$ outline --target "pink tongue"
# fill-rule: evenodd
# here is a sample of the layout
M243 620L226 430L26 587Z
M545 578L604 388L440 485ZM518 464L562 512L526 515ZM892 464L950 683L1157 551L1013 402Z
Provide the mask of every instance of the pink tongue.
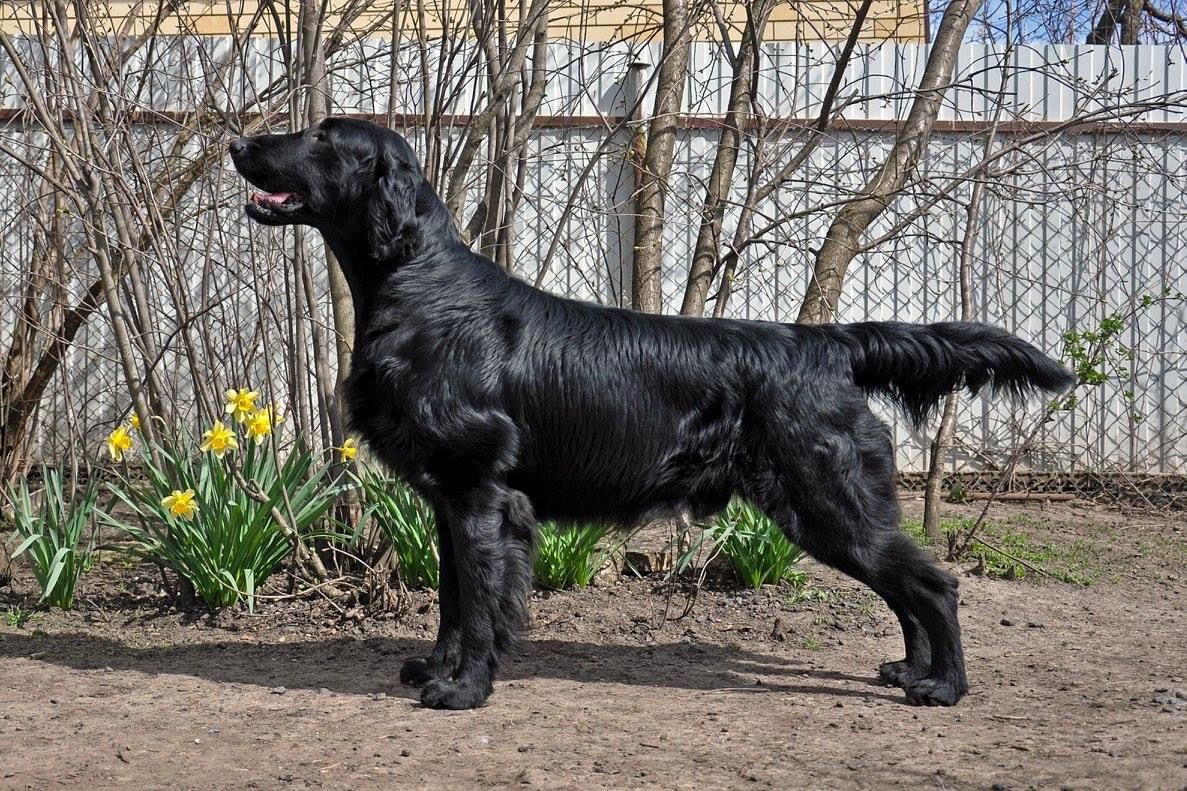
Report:
M255 197L257 201L261 202L281 204L288 200L294 194L291 192L281 192L273 193L263 192L261 193L256 193Z

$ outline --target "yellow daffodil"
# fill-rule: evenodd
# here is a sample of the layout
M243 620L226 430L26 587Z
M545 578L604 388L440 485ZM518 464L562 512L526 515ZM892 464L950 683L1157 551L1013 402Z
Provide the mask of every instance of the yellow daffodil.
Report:
M111 432L106 441L107 449L113 461L118 462L122 461L124 453L131 450L134 442L127 426L121 425Z
M342 446L335 449L340 453L340 458L343 463L353 461L357 455L358 449L358 440L354 437L348 437L344 442Z
M214 426L203 434L203 442L199 448L204 452L213 452L217 458L222 458L227 451L238 449L238 443L234 432L220 421L215 421Z
M174 516L186 520L192 519L198 512L195 493L191 488L183 491L175 490L168 496L162 499L161 504Z
M230 389L225 392L226 404L226 414L231 415L236 422L242 423L246 422L255 410L255 402L259 397L259 392L242 388L238 390Z
M129 423L132 429L136 430L140 430L141 422L139 417L136 413L132 413L129 419Z
M266 437L272 434L274 426L282 422L283 418L278 414L273 417L273 408L269 405L257 411L250 416L246 424L247 433L254 440L257 445L262 443Z

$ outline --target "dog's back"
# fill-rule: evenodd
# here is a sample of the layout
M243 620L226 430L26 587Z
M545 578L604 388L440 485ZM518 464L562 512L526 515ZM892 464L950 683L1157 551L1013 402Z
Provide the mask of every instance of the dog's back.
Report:
M513 339L507 339L502 394L505 408L519 428L519 453L508 481L531 496L542 518L597 519L631 523L648 516L689 511L700 517L722 509L752 465L748 459L755 446L754 432L766 433L763 417L769 397L787 398L806 385L848 390L854 399L861 395L843 371L831 372L800 349L795 330L778 324L649 315L561 299L513 280L494 325L518 327Z

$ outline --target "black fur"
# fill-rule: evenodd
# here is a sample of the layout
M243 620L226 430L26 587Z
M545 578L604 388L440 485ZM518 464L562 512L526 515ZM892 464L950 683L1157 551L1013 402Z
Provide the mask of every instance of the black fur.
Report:
M441 542L441 626L432 655L406 663L401 679L424 686L421 700L430 707L465 708L480 705L489 695L496 668L525 622L536 519L616 521L623 524L686 510L703 517L720 510L735 492L755 502L805 551L872 587L885 599L903 626L907 659L881 666L882 678L903 687L912 704L954 704L967 690L957 617L957 581L897 528L894 457L888 429L867 407L866 393L886 394L921 422L942 395L954 389L1060 390L1072 382L1064 369L1021 340L985 325L872 323L816 327L647 315L559 298L528 286L461 244L448 212L424 178L408 144L396 134L368 123L333 118L298 134L247 138L231 144L235 165L248 180L265 190L294 192L285 205L253 199L247 213L266 224L305 223L318 228L337 256L353 292L357 327L348 394L351 419L375 453L435 505Z

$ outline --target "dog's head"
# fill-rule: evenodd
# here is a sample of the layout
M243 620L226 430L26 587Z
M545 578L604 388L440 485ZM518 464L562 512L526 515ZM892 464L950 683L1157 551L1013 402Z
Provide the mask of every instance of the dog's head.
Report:
M380 259L405 256L419 245L426 225L445 224L445 232L452 234L452 225L440 200L425 178L411 148L403 137L376 124L351 119L329 118L294 134L266 134L236 139L229 146L236 169L260 191L252 192L244 211L255 221L269 225L305 224L347 240L368 239L371 254Z

